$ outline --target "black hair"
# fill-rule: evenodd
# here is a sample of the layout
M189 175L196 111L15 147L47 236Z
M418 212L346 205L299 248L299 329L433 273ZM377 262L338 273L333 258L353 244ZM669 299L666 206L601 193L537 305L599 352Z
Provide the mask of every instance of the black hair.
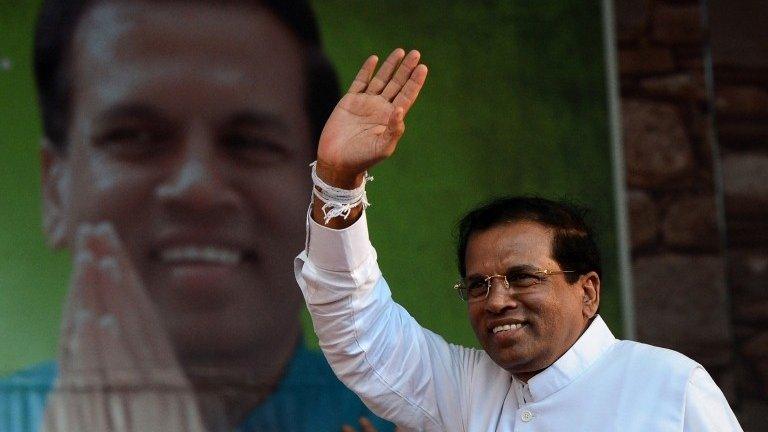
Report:
M44 0L38 15L34 44L34 72L41 112L44 135L58 150L66 150L66 139L71 111L71 97L72 87L69 62L71 48L78 23L89 8L103 0ZM317 145L323 126L339 99L340 90L335 70L324 53L314 12L306 0L228 0L227 3L262 6L271 12L295 34L304 46L307 78L306 110L312 125L313 144Z
M575 283L581 275L594 271L601 277L602 273L599 250L596 244L594 233L585 221L586 210L575 205L537 197L513 196L493 200L467 213L458 223L458 243L457 247L459 272L462 278L466 276L466 251L469 240L473 233L489 229L503 223L527 221L534 222L553 230L552 247L552 257L563 270L571 270L575 273L566 273L565 277L568 283Z

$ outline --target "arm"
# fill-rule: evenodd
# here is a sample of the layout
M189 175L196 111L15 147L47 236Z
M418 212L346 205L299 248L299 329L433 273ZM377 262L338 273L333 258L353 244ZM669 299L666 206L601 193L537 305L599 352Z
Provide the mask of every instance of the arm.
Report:
M465 386L461 385L471 364L474 353L470 350L448 345L442 338L424 329L401 307L392 300L390 291L376 263L376 254L367 237L366 217L364 213L356 223L344 230L331 230L311 221L309 249L296 259L296 276L306 300L323 352L339 378L362 398L374 413L411 430L439 431L451 430L464 423L464 399L460 393Z
M717 385L703 368L699 367L693 371L687 385L685 399L684 432L702 431L743 431L723 394Z
M312 206L308 248L296 260L295 274L306 300L322 349L338 377L357 393L375 413L409 429L420 430L442 430L458 428L464 423L459 384L463 375L461 355L468 350L450 346L438 336L420 327L404 309L392 301L389 289L376 263L376 253L368 239L366 220L362 207L355 208L348 218L333 218L324 226L322 208L323 202L316 198ZM352 190L363 182L365 171L391 155L404 131L404 118L426 80L427 67L419 64L419 52L395 50L374 76L377 59L373 56L366 60L350 88L331 115L322 133L318 149L317 172L320 179L334 187Z

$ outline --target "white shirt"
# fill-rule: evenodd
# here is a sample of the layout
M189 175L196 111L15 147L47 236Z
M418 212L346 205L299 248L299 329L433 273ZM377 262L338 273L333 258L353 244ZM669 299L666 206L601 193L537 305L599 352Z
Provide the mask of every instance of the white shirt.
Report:
M676 352L630 341L617 341L599 315L571 348L550 367L523 383L493 362L484 351L450 344L439 336L423 328L400 306L391 299L391 293L377 265L376 253L368 238L366 219L364 213L358 222L343 230L333 230L310 221L308 248L295 259L295 274L306 300L321 347L335 372L377 414L409 430L422 431L636 431L742 431L722 393L704 369L692 360Z

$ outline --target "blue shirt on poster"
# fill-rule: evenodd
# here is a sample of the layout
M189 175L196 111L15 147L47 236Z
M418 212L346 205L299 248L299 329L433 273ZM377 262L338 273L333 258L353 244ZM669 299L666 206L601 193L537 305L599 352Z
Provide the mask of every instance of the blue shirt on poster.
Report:
M339 432L344 424L357 426L359 417L368 417L380 432L392 432L394 426L374 416L353 392L346 388L335 376L320 352L309 350L301 344L288 365L284 375L274 393L252 411L236 432ZM53 362L47 362L22 371L0 380L0 432L37 432L44 416L46 397L52 388L57 375L57 365Z

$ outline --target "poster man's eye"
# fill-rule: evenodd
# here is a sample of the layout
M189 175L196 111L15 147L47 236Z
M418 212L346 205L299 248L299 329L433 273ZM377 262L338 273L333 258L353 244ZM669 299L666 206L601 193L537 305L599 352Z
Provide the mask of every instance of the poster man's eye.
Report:
M138 158L152 155L159 151L163 146L164 142L168 140L168 134L153 130L149 128L133 127L116 127L108 130L96 138L96 144L111 154L121 158Z
M224 135L224 143L228 150L235 156L239 158L243 158L245 162L260 164L264 164L275 163L283 160L290 155L285 145L273 139L255 134L235 132Z

